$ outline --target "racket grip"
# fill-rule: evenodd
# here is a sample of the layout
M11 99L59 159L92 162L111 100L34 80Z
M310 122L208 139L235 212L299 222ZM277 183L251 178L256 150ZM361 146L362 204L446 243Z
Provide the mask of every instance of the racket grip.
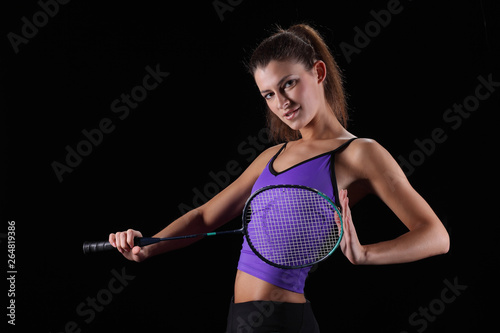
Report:
M97 241L95 242L84 242L83 245L83 253L86 254L97 252L108 251L115 249L108 241Z
M115 249L108 241L95 241L93 242L84 242L83 247L83 253L86 254L98 252L109 251ZM156 243L161 240L158 238L138 237L134 237L134 245L142 247Z

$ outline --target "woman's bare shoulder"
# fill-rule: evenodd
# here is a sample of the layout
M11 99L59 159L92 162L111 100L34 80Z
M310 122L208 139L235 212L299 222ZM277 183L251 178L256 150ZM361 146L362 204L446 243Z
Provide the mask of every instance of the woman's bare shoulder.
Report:
M388 177L389 174L392 177L405 178L405 177L399 165L388 151L388 150L375 140L367 138L360 138L351 143L343 157L344 162L355 175L357 178L372 179L372 180L380 178Z

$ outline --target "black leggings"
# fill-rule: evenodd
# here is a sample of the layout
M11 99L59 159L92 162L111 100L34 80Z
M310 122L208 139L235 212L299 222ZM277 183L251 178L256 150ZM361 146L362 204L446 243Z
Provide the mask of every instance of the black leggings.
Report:
M312 311L311 304L308 300L306 303L288 303L268 301L256 301L240 303L235 303L231 301L228 318L226 333L302 333L319 333L319 327Z

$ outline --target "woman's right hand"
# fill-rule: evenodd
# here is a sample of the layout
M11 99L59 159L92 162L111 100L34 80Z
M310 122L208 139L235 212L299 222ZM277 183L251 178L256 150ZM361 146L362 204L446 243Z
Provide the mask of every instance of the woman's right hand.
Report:
M133 229L129 229L123 232L111 233L109 236L109 241L113 247L115 247L123 256L129 260L133 261L140 262L146 259L147 255L146 250L138 246L134 246L134 237L142 237L142 233Z

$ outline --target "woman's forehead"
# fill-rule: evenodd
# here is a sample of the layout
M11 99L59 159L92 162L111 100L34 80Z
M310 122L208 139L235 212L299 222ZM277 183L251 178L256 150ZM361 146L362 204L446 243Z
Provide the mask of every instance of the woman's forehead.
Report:
M254 77L257 84L261 90L265 87L269 87L278 85L286 76L293 75L299 75L307 71L306 70L303 64L295 61L280 61L272 60L264 67L258 67L254 73Z

